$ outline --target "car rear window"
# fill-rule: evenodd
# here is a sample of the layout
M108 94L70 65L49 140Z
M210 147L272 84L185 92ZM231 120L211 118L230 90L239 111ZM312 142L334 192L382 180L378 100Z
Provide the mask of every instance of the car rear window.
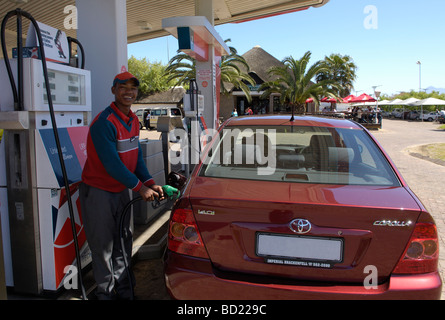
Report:
M388 161L380 149L363 130L340 128L289 126L229 127L222 130L203 159L203 165L200 172L200 176L234 179L242 179L267 181L353 185L367 185L400 186L400 182Z

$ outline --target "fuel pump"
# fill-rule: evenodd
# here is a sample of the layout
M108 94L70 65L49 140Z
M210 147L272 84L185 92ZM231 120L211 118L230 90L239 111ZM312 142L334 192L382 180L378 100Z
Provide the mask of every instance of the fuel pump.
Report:
M8 13L2 22L1 38L4 61L0 61L0 128L5 129L2 145L5 166L8 216L3 205L1 214L9 219L8 241L9 256L5 256L6 263L12 267L7 273L7 285L14 287L15 292L37 294L57 291L64 286L66 277L73 277L72 270L76 270L77 284L81 287L83 297L87 298L83 287L81 267L85 267L91 260L83 228L77 189L80 182L82 169L86 159L86 141L88 130L86 123L91 115L91 76L89 71L62 64L47 61L40 26L29 13L18 9ZM22 17L30 19L32 28L28 33L28 38L35 30L38 58L23 58L21 21ZM9 59L6 47L4 31L7 20L13 16L17 16L17 58ZM64 39L59 29L53 40L60 54ZM69 42L76 42L83 52L79 42L71 38ZM46 41L51 41L46 33ZM85 58L82 54L82 66Z
M187 140L182 142L181 162L184 168L183 169L188 177L191 171L191 165L198 164L201 152L201 144L200 137L202 131L207 130L203 116L204 106L204 97L200 94L195 78L190 81L189 89L183 97L185 114L184 121L184 128L187 134Z

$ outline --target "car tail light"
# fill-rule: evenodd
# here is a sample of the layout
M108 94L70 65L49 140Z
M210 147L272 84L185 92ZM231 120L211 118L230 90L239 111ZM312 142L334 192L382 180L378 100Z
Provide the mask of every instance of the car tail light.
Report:
M410 274L429 273L437 270L439 253L439 246L436 226L431 223L417 223L412 235L403 255L393 272L396 274Z
M186 208L177 208L173 213L170 221L168 238L168 249L171 251L182 254L191 256L209 259L209 257L205 248L194 217L192 209Z

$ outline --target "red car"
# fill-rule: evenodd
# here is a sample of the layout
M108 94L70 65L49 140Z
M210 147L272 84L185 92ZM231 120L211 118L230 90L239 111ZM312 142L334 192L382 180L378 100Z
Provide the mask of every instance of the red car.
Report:
M181 197L172 210L165 263L166 284L171 296L176 299L435 299L440 299L442 283L438 270L439 244L434 220L408 186L378 142L360 124L347 120L303 116L291 121L288 116L253 116L228 119L205 150L200 163L195 169Z

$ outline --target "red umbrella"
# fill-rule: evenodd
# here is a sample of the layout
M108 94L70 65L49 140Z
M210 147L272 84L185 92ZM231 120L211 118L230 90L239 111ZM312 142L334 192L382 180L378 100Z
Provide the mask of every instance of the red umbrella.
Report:
M308 103L312 103L314 101L313 98L309 98L304 102Z
M350 100L350 102L356 103L363 102L374 102L377 100L365 93L361 95Z
M352 99L354 99L357 97L353 95L350 95L344 98L343 99L343 103L350 103Z
M338 101L334 98L330 98L326 97L322 99L319 101L324 102L337 103Z

